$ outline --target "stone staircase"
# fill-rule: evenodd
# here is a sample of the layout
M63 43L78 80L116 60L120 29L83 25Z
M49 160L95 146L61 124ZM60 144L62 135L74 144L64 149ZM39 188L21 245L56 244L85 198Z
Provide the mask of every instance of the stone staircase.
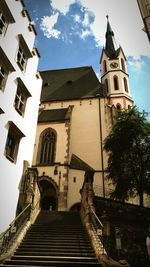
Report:
M2 264L0 266L10 267L27 266L49 266L53 267L60 266L62 267L67 266L71 267L80 266L84 267L87 266L93 267L102 265L98 262L96 258L93 250L86 230L82 224L79 214L76 212L61 212L51 211L42 210L39 214L34 224L30 228L26 234L22 242L12 257L8 259Z

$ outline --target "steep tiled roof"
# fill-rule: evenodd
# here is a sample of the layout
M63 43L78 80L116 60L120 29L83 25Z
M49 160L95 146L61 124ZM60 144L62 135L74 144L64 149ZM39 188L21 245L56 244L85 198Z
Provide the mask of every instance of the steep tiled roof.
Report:
M41 96L41 102L56 101L66 100L81 99L87 98L94 97L98 94L102 96L104 96L105 92L105 90L101 83L99 81L97 77L92 68L93 67L79 67L81 68L76 68L66 69L56 70L44 71L40 72L41 75L43 80L43 84Z
M72 154L70 165L70 168L73 169L81 170L86 171L93 171L94 169L81 159L74 154Z
M39 115L38 120L38 122L48 122L61 121L65 121L69 119L68 114L68 108L63 108L65 109L61 109L47 110L42 110Z

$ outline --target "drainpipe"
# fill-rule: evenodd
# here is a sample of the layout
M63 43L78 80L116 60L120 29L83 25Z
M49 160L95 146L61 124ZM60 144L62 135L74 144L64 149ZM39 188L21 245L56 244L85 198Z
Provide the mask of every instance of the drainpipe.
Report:
M102 176L103 192L103 196L105 199L105 185L104 178L105 180L104 175L104 164L103 149L103 145L102 130L102 120L101 109L100 94L96 94L97 98L98 96L99 111L99 124L100 140L100 144L101 158L102 172Z

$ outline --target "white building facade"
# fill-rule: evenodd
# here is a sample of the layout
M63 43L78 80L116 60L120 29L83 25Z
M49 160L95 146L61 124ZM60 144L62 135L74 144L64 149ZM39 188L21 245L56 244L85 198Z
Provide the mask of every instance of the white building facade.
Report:
M32 159L32 155L34 147L34 143L38 111L42 80L37 70L39 55L37 50L34 46L36 32L24 5L23 1L5 0L1 0L0 3L0 130L0 164L1 168L0 185L0 232L4 230L15 216L16 206L18 195L18 188L22 173L25 166L30 166Z
M137 0L141 15L143 20L144 28L143 30L146 32L149 42L150 40L150 0Z

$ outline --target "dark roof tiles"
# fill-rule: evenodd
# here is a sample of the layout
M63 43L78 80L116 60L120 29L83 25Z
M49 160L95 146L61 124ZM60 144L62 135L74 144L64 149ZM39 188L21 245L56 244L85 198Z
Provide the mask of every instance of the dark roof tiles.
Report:
M46 71L40 72L41 75L43 80L43 86L41 96L41 102L60 101L67 100L82 99L87 98L94 97L98 95L104 96L105 92L104 88L98 79L92 68L93 67L82 67L78 68L75 68L58 70Z
M72 169L76 169L86 171L93 171L94 169L81 159L74 154L72 154L70 165L71 170Z
M63 108L65 109L60 109L46 110L42 110L40 113L38 118L38 122L52 122L61 121L65 121L69 119L68 114L68 110L70 109L66 108Z

